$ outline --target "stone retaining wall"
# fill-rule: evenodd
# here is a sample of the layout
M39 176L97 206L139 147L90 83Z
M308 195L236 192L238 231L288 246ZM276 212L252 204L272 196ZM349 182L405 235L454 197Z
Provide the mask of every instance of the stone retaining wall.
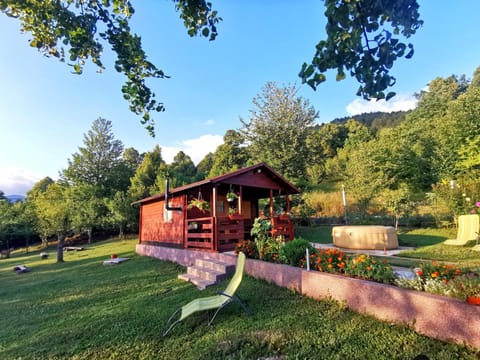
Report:
M304 295L317 299L331 298L341 302L345 302L348 307L357 312L368 314L385 321L408 324L419 333L442 340L459 343L464 343L476 348L480 348L480 306L471 305L456 299L401 288L383 284L315 271L307 271L299 268L250 259L246 261L245 272L252 277L274 283L279 286L288 288ZM191 266L197 257L217 259L230 264L236 264L236 256L229 254L216 253L176 249L138 244L136 250L138 254L175 262L185 266Z

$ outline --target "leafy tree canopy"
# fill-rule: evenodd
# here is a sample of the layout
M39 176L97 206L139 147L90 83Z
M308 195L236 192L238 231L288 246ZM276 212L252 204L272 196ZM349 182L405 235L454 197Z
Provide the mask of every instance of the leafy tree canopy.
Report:
M208 175L213 165L214 161L214 154L210 152L198 163L197 167L197 170L196 181L205 179Z
M55 1L33 0L0 0L0 11L10 17L17 18L21 24L21 31L31 33L30 46L37 48L44 56L57 58L64 63L66 60L76 74L81 74L88 59L101 71L105 68L101 58L106 44L116 53L115 69L126 76L126 81L122 88L123 97L129 102L131 111L142 117L141 123L145 125L150 134L154 135L154 120L151 116L152 111L161 112L165 110L163 103L156 100L155 95L147 85L146 80L150 78L166 78L165 73L148 60L142 46L140 37L131 31L129 22L135 10L129 0L59 0ZM201 34L213 40L217 36L216 23L221 20L206 1L173 0L176 8L190 36Z
M31 34L30 44L46 56L57 58L71 66L74 73L81 74L87 61L91 61L101 72L105 67L101 59L106 45L116 54L115 69L126 76L126 81L122 88L124 98L129 102L130 110L141 117L141 121L153 137L155 123L151 112L162 112L166 109L161 101L156 100L155 95L147 85L147 80L151 78L168 78L165 73L148 60L140 39L130 28L130 20L135 11L130 0L58 0L54 1L34 0L0 0L0 11L20 21L21 30ZM319 42L311 63L304 63L299 74L302 80L314 89L326 79L325 73L330 69L337 69L337 81L346 78L346 71L361 84L356 94L365 98L389 99L395 94L391 92L385 94L385 90L395 84L395 79L389 72L397 58L410 58L413 54L413 44L404 44L403 39L412 36L424 22L419 17L417 0L324 0L327 20L326 30L327 38ZM214 41L217 35L217 24L222 20L209 2L202 0L172 0L190 36L200 35Z
M195 165L189 156L184 153L183 151L179 151L175 156L172 163L168 167L168 175L172 180L172 187L180 186L188 184L195 181L196 173L196 169Z
M316 52L310 64L304 63L299 74L303 81L315 89L318 85L326 80L325 72L330 69L337 69L336 81L346 79L346 70L361 84L356 94L364 98L389 99L394 96L394 92L385 93L386 89L394 85L396 80L389 72L397 58L411 58L414 52L413 45L402 42L402 38L408 38L416 32L424 22L419 17L417 0L406 0L402 1L392 0L324 0L326 8L325 15L327 19L326 32L328 38L319 42L316 47Z
M166 164L162 157L161 149L157 144L152 151L146 153L141 164L138 167L134 176L130 179L131 183L128 191L133 200L138 200L155 194L158 190L156 181L158 176L164 174L166 170Z
M120 186L119 182L123 179L120 170L127 170L122 158L123 150L123 145L121 141L114 138L111 121L101 118L99 118L93 122L92 128L84 136L84 147L79 147L79 152L72 154L72 160L68 160L69 166L62 172L62 177L69 182L73 184L85 184L94 185L101 189L111 189L110 193L115 192Z
M253 99L254 109L250 110L250 118L247 122L241 119L242 125L241 131L249 147L250 159L254 162L266 162L292 181L298 181L303 178L307 156L306 139L309 131L314 124L318 114L308 101L297 95L298 90L294 86L278 87L276 83L270 82L263 87L261 92Z
M218 146L215 153L208 177L213 177L232 171L240 169L246 166L248 159L248 152L246 148L243 144L244 139L238 131L228 129L223 138L224 143Z

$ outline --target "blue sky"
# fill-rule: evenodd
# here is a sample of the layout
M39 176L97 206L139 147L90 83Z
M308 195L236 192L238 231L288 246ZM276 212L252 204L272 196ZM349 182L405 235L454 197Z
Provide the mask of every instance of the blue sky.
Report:
M24 193L37 181L46 176L57 178L59 172L67 166L67 161L83 142L83 136L96 118L103 117L112 121L114 134L127 147L134 147L141 152L152 150L157 143L161 146L164 158L168 163L179 150L183 150L197 163L207 152L212 151L219 145L226 130L240 128L239 118L248 119L253 99L267 81L274 81L281 85L295 84L300 86L299 94L310 102L320 114L319 122L328 122L335 118L376 110L390 111L411 108L414 104L413 94L421 90L435 77L464 74L471 77L476 67L480 65L480 44L478 34L479 1L419 0L421 16L426 23L411 40L415 47L415 56L409 60L400 60L392 70L398 81L393 89L399 95L387 103L367 103L354 96L358 85L351 79L336 83L334 73L327 74L327 81L316 92L301 83L297 75L303 62L311 60L317 42L324 37L324 6L321 0L213 1L223 20L218 26L219 34L214 43L202 38L190 38L170 1L133 1L136 11L130 27L139 35L150 60L172 78L149 82L159 100L164 101L166 112L156 115L156 138L151 138L135 116L129 110L120 90L124 78L112 69L113 55L106 49L104 61L108 70L98 75L94 66L87 66L82 76L73 75L68 66L53 59L45 58L28 45L29 34L20 34L17 21L0 15L0 31L3 39L0 63L0 187L6 194Z

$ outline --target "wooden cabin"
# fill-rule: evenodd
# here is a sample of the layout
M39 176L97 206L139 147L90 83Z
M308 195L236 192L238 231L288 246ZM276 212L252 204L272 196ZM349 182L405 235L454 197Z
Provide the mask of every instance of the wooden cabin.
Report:
M290 202L289 195L299 193L298 189L275 171L264 163L260 163L237 171L172 189L167 188L166 192L140 200L134 203L140 205L140 219L139 242L143 244L223 252L233 250L237 243L250 238L250 232L255 218L259 217L263 212L259 205L259 199L266 199L267 208L272 224L272 235L276 236L283 235L286 241L293 239L294 234L292 222L288 215L290 208ZM274 213L274 199L278 197L283 197L285 206L282 213Z

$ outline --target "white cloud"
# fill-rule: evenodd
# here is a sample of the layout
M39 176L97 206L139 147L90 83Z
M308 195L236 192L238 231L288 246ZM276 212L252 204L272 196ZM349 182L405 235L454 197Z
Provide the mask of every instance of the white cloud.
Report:
M207 120L202 124L205 126L212 126L216 123L215 122L213 119L209 119Z
M347 112L351 115L355 115L364 113L377 112L386 112L405 111L414 109L417 105L417 101L415 97L411 95L398 95L393 98L388 101L388 102L383 99L381 100L372 100L368 101L360 99L356 99L349 103L346 107Z
M175 155L180 151L182 151L191 157L192 161L197 164L210 152L215 152L216 148L223 143L223 136L218 135L206 134L208 135L203 135L197 138L183 140L178 147L161 146L162 150L162 156L166 163L171 163Z
M42 177L38 175L21 168L11 167L0 168L0 189L7 195L23 195L32 188L35 183L39 181Z

